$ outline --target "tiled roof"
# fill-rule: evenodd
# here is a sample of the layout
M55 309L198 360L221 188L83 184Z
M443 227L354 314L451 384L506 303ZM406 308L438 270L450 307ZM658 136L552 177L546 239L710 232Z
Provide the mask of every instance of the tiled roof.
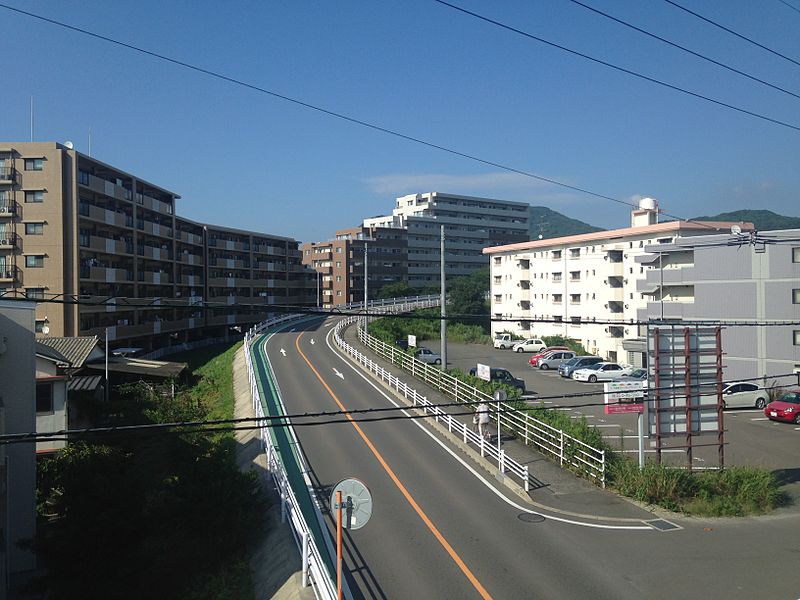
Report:
M38 342L56 350L70 362L72 368L81 368L87 358L98 343L98 336L82 336L80 337L47 337L39 339Z
M93 391L98 388L101 384L103 377L99 375L95 375L91 376L76 376L69 379L67 386L68 391Z
M57 350L51 346L43 344L39 341L36 342L36 354L43 357L59 363L63 363L68 364L70 361Z

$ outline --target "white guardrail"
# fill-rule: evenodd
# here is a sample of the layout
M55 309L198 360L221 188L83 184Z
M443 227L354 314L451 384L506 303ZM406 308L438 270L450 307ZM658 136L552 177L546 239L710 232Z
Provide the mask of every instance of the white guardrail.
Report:
M337 598L337 583L328 571L323 556L323 551L330 556L336 555L330 540L316 540L302 510L296 494L291 485L280 457L279 449L268 427L260 427L259 434L267 459L267 466L280 497L282 521L289 523L302 560L302 585L307 586L310 582L316 598L323 600L333 600ZM245 333L244 340L245 357L254 412L257 418L266 417L252 360L250 346L254 338L267 329L276 325L309 318L310 314L295 314L272 319L258 324ZM438 305L438 296L425 296L411 298L371 301L368 307L376 312L402 312L418 308ZM302 455L293 450L299 446L293 427L286 425L294 449L283 449L293 453L300 464L307 492L311 497L316 513L315 517L325 531L324 521L316 500L312 483L308 475L309 470ZM363 303L353 303L344 309L358 309ZM286 414L282 398L278 397L276 401L281 405L282 411ZM271 366L267 364L267 368L271 371Z
M500 410L490 415L495 424L500 419L500 427L543 452L558 459L560 466L569 465L593 479L605 489L605 451L592 446L519 410L507 403L501 403ZM525 490L529 491L530 481L528 468L507 456L494 445L484 443L483 438L470 428L441 409L434 406L428 400L346 342L339 334L342 328L359 320L363 321L363 317L352 317L339 323L335 331L335 338L338 345L379 378L411 400L413 404L434 415L437 422L444 421L450 432L462 438L463 442L478 447L482 456L488 456L497 461L501 473L510 472L521 479ZM365 328L358 325L358 339L372 351L419 379L460 402L469 403L473 408L482 401L495 408L498 404L493 397L435 367L414 358L397 347L385 343L368 334Z

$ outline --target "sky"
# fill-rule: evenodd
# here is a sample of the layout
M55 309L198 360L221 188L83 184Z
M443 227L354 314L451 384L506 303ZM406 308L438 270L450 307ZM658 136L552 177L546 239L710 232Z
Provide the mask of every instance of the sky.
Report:
M800 131L775 124L644 81L524 37L431 0L254 1L198 1L0 0L5 4L155 52L294 99L488 161L628 202L647 196L656 198L665 212L682 219L751 207L800 217ZM35 141L72 141L78 151L87 152L90 129L92 156L180 195L178 214L196 220L312 241L330 239L337 229L358 225L363 218L391 213L396 196L435 191L529 202L608 229L629 225L629 207L414 143L11 11L0 7L0 52L4 57L0 141L30 141L30 97L34 97ZM568 0L452 1L457 5L549 41L699 94L800 127L800 100L698 59L611 21ZM800 66L750 44L660 0L582 1L587 5L800 95ZM675 0L686 7L800 63L800 0L761 0Z

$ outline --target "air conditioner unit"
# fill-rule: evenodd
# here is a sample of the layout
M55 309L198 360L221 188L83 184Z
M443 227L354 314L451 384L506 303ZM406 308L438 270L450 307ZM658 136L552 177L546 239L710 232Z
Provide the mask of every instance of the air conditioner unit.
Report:
M605 305L604 303L604 308L606 308L606 310L609 306L609 305L607 302Z
M604 331L607 333L609 332L609 328L607 326Z
M626 304L624 306L625 309L629 308L629 306L630 305Z
M11 241L7 239L0 239L0 245L11 245Z

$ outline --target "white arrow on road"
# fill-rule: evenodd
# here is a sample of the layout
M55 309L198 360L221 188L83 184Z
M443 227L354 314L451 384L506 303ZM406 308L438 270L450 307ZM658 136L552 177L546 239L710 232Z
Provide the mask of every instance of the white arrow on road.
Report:
M281 348L280 351L280 353L284 356L286 356L286 352L285 349Z
M337 370L338 369L333 368L334 373L339 377L342 379L344 379L344 377L342 373Z
M310 342L313 346L315 343L314 339L311 339Z

